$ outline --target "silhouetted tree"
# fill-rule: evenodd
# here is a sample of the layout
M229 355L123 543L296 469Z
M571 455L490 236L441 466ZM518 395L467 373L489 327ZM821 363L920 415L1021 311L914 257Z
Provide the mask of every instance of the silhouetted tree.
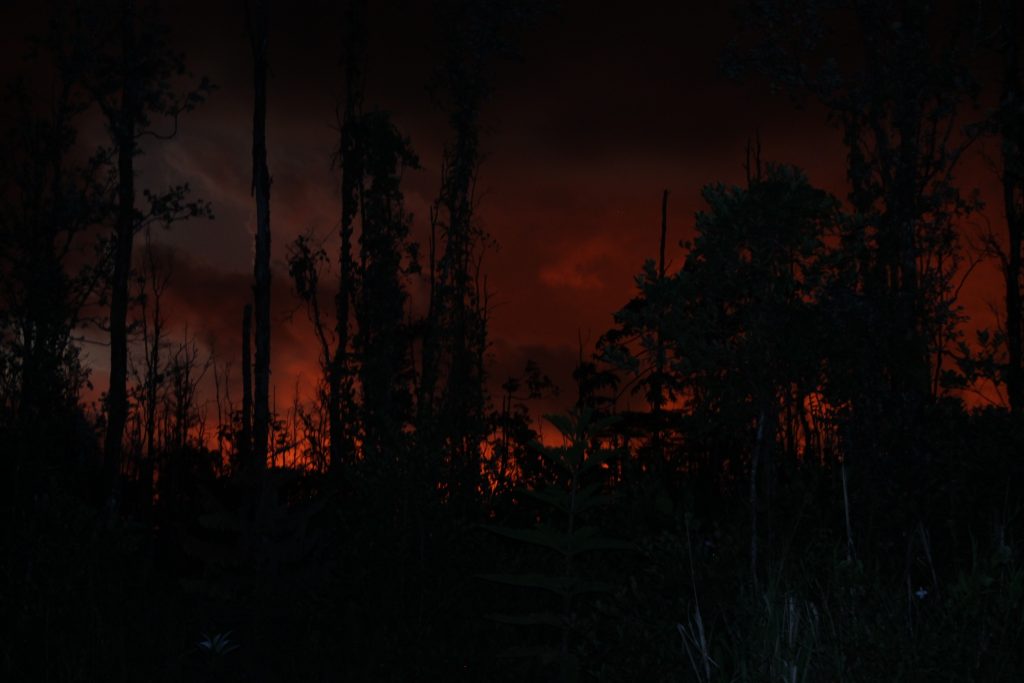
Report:
M362 152L363 184L360 188L360 241L359 262L356 270L358 299L355 309L358 331L354 341L355 352L360 361L359 380L361 389L362 439L364 456L371 458L384 454L396 459L402 444L401 437L412 416L410 345L405 322L407 295L404 278L418 269L416 245L408 240L411 216L405 212L400 184L404 168L418 168L418 161L407 138L401 135L385 112L366 113L360 118L358 130Z
M325 251L303 235L293 242L289 255L290 273L298 294L305 303L318 341L325 377L326 409L330 427L331 469L336 474L353 461L357 437L363 454L370 461L386 450L392 460L398 457L401 436L409 420L411 372L410 346L404 320L407 296L404 278L418 269L416 245L408 241L410 217L405 211L400 183L404 169L419 167L408 139L399 132L385 111L363 112L365 4L356 2L346 11L345 36L345 92L340 124L341 139L336 159L341 172L341 209L339 275L332 330L323 318L319 302L321 269L330 262ZM356 403L356 379L361 402ZM358 230L358 247L353 243Z
M252 304L246 303L243 309L242 332L242 362L241 367L243 392L241 414L241 422L236 449L239 463L243 468L250 466L252 455L252 419L253 415L252 364L251 344L252 336Z
M200 363L200 351L197 343L185 329L184 337L171 354L167 362L168 400L166 405L168 442L169 447L178 452L191 446L201 449L204 445L204 420L199 403L199 385L210 366L209 361Z
M269 388L270 362L270 253L271 245L269 205L271 180L267 164L266 133L266 97L269 0L252 0L246 3L246 13L253 60L254 87L253 140L252 150L253 168L251 191L256 200L257 214L256 242L254 272L254 298L255 348L252 447L253 462L258 469L266 468L270 427Z
M600 360L618 369L628 371L634 376L629 384L633 394L642 394L650 409L649 414L632 411L620 415L619 428L625 432L637 432L650 438L648 446L654 458L645 458L645 466L652 469L655 476L660 475L666 452L664 446L676 417L665 407L678 398L681 387L671 367L671 358L665 336L667 329L666 317L674 303L675 287L667 280L666 250L668 190L662 195L662 215L658 262L649 259L643 266L643 273L636 278L636 284L641 293L613 316L618 327L609 330L598 341Z
M12 84L6 94L14 117L11 129L5 132L0 153L0 337L0 362L3 366L2 400L5 426L16 420L24 425L40 420L68 418L65 411L74 406L88 371L81 365L73 334L80 321L81 307L95 290L103 269L79 258L89 245L81 240L86 229L107 216L107 189L104 172L109 157L102 149L81 163L72 157L77 142L76 119L89 106L82 94L80 75L61 70L54 77L52 95L40 104L25 82Z
M138 278L141 335L143 358L141 371L135 367L131 356L129 362L136 384L136 401L145 444L138 448L140 503L146 511L152 503L154 476L157 469L158 445L162 445L157 438L157 414L161 388L164 384L163 347L166 343L165 321L161 311L162 300L171 276L170 267L159 263L148 231L146 237L144 266Z
M360 203L359 191L364 177L363 151L357 130L363 106L366 4L357 0L347 8L343 29L345 82L344 87L344 107L341 121L338 154L341 173L341 212L339 266L340 270L339 289L335 297L335 348L329 352L321 334L327 366L328 408L332 472L338 473L345 464L351 462L354 452L355 409L354 404L353 371L350 365L351 307L354 296L353 236Z
M106 398L107 426L104 444L105 467L108 479L116 481L122 463L122 441L128 409L126 387L127 378L129 291L135 234L151 222L167 225L185 218L211 214L208 204L188 200L188 184L176 186L162 193L142 192L148 206L140 210L137 199L135 158L139 153L141 138L169 139L176 134L180 115L191 110L206 98L212 87L204 77L193 89L177 92L175 82L188 76L182 56L170 47L158 4L144 0L106 0L79 8L74 43L81 50L74 56L82 66L92 95L104 117L116 156L116 197L114 201L113 264L110 280L110 381Z
M19 77L5 87L5 112L0 148L0 440L4 443L0 474L5 483L5 527L26 523L28 508L14 512L22 501L53 495L58 483L78 482L95 467L92 434L79 406L80 391L88 385L89 372L78 343L88 311L83 308L102 287L104 243L94 240L90 228L109 217L108 150L86 148L76 129L90 102L83 91L82 72L73 62L61 38L69 33L65 24L57 22L25 67L34 77Z
M453 0L440 3L440 20L444 32L442 62L437 85L447 111L453 138L445 147L442 163L440 192L432 208L429 265L430 301L425 323L417 401L417 433L426 453L443 453L446 484L454 491L473 496L480 484L480 448L486 432L485 408L487 404L483 360L487 345L485 282L480 278L480 266L487 240L475 216L477 171L481 160L480 145L481 110L491 91L492 70L498 59L511 55L514 35L531 13L529 5L513 6L497 2L472 2Z
M997 240L989 240L1000 261L1005 283L1005 322L1007 357L1005 381L1011 412L1020 413L1024 408L1024 333L1021 269L1022 247L1024 240L1024 88L1022 84L1020 34L1022 13L1018 4L1010 1L999 2L997 51L1002 60L1002 78L1000 100L993 123L1000 140L1000 161L1006 231L1005 248Z
M783 413L805 411L805 398L821 388L826 358L822 343L823 319L818 309L822 298L824 238L837 223L837 200L810 185L802 173L790 167L769 165L752 173L745 189L712 184L702 193L709 209L697 215L697 235L674 282L673 306L665 317L666 339L691 411L721 430L716 450L746 452L750 474L752 576L758 577L758 521L764 507L759 491L770 497L774 478L771 455L776 446ZM746 441L734 442L743 433Z
M520 375L509 376L501 386L501 407L492 411L489 418L490 424L489 456L486 463L486 482L489 493L488 499L492 500L512 490L513 485L530 485L548 472L544 459L539 456L536 446L539 435L534 428L529 409L530 402L556 396L559 390L547 375L542 373L540 367L532 360L527 362Z
M614 368L585 357L583 341L581 337L578 341L578 358L571 377L576 384L577 394L574 406L576 410L589 410L594 414L602 418L610 416L616 412L616 403L621 393L621 378Z
M865 357L856 361L860 395L856 400L860 425L855 431L876 435L883 450L918 452L913 426L920 423L923 409L941 388L948 347L957 341L956 276L962 261L955 225L961 216L975 208L975 202L959 193L952 174L969 140L958 133L958 109L972 101L977 89L968 67L978 17L970 3L946 4L927 0L832 2L804 0L794 3L748 2L748 45L737 62L767 73L774 84L816 98L828 109L830 118L841 128L848 153L849 201L857 216L847 223L843 241L852 275L847 313L865 319L861 327L869 335L855 343ZM900 433L877 434L897 414Z

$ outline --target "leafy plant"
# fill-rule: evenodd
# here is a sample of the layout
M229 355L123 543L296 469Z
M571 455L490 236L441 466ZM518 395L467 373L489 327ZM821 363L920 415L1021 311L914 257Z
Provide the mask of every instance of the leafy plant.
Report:
M613 501L602 473L619 451L605 447L598 436L615 421L610 418L596 420L588 408L577 413L545 416L562 434L566 444L557 448L536 444L536 448L550 464L555 480L521 492L540 503L554 521L545 521L540 517L534 527L525 529L491 525L487 529L504 537L543 548L556 554L562 571L482 575L485 580L542 591L555 596L558 607L538 612L511 615L499 614L489 615L495 621L524 626L544 626L558 629L560 636L559 645L523 648L510 653L538 657L545 663L558 661L561 681L569 682L578 679L578 663L572 649L573 637L578 629L577 604L581 595L610 592L612 585L586 577L580 558L583 554L599 551L620 551L632 549L632 544L606 536L596 525L586 523L591 512Z
M232 642L230 638L232 632L228 631L223 633L216 633L211 636L204 633L203 638L197 645L200 649L211 654L220 656L225 655L237 649L239 646Z

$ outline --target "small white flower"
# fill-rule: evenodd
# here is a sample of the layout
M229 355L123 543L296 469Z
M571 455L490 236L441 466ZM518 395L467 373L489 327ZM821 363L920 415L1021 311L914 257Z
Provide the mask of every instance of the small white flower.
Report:
M920 600L924 599L927 596L928 592L924 587L919 587L917 591L913 594Z

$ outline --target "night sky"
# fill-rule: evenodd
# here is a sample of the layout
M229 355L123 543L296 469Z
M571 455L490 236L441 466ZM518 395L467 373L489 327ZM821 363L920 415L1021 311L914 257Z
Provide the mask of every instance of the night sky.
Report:
M484 263L493 310L490 322L492 389L532 357L561 386L564 397L540 410L558 409L572 401L571 374L582 338L586 354L630 295L643 260L657 255L662 189L669 189L668 257L675 266L683 261L679 241L689 238L705 183L741 183L747 140L759 134L765 160L797 164L815 184L844 197L844 148L821 108L811 102L802 107L757 79L733 82L721 70L723 51L737 28L729 10L714 3L631 3L629 12L595 2L562 1L519 37L520 58L500 64L485 114L484 161L478 180L478 217L495 242ZM183 50L192 73L207 76L219 87L205 104L182 119L178 135L171 142L146 142L138 186L158 188L187 180L196 195L212 202L216 220L192 220L152 236L174 269L164 308L174 335L188 332L226 361L239 355L241 308L250 295L256 205L250 196L252 75L242 2L170 2L174 44ZM280 402L289 403L296 389L307 398L317 374L317 345L287 276L286 247L298 234L313 232L334 255L339 217L338 178L330 163L338 138L335 114L342 86L340 3L309 1L272 7L268 114L273 280L272 382ZM405 207L413 213L415 239L425 245L429 207L438 190L441 149L449 131L429 87L438 54L427 4L386 0L370 4L366 106L390 111L422 160L422 170L405 172ZM966 157L958 177L964 187L978 187L994 207L964 230L973 235L989 221L999 233L1002 217L995 177L986 159L993 152L979 145ZM976 267L960 298L975 326L992 326L1000 289L995 264ZM2 16L14 36L40 31L39 16L24 6L8 5ZM107 361L105 347L85 347L97 396L104 388ZM6 70L17 69L16 42L7 46ZM235 362L232 395L241 395ZM413 287L413 300L422 307L425 297Z
M0 681L559 681L1024 681L1024 351L1020 252L1024 238L1024 0L748 0L602 3L597 0L295 0L7 0L0 0L0 81L13 89L0 118L0 542ZM164 41L138 46L165 24L190 73L171 87L180 96L208 78L216 88L194 111L149 125L169 141L139 131L163 93ZM483 111L477 109L479 40L527 3L544 7L513 40L517 54L494 64ZM773 89L764 75L727 76L729 46L766 74L802 74L826 104ZM161 226L184 182L215 214ZM345 31L357 31L355 71L365 66L365 91L346 100ZM146 268L154 261L167 280L156 325ZM408 158L390 123L407 137L422 166L394 174ZM664 193L668 191L665 271L647 267L660 257ZM308 295L320 248L331 261L319 274L319 300ZM345 216L342 211L341 120L345 120ZM267 287L267 165L272 282ZM48 27L53 11L84 10ZM32 58L33 34L52 41ZM468 220L465 197L475 179L475 204ZM950 178L948 161L969 141ZM408 266L416 242L422 273Z

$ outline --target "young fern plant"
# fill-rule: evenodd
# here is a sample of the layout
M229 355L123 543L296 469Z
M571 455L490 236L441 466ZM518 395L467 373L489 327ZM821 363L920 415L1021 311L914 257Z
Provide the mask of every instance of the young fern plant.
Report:
M632 544L605 536L599 528L587 523L590 512L612 502L612 496L604 491L607 477L602 477L602 465L608 464L620 452L602 446L597 435L615 421L609 418L594 419L589 408L566 415L546 415L546 419L560 431L566 443L561 447L549 447L536 443L536 448L552 466L553 480L521 492L542 504L550 513L551 522L538 522L534 527L523 529L492 525L484 527L490 531L513 540L542 547L556 554L556 565L561 571L508 574L487 574L480 577L494 582L544 591L555 598L550 609L526 614L491 614L490 618L500 622L531 627L551 627L559 633L559 642L537 648L523 648L510 653L538 657L547 664L557 661L563 683L577 680L579 666L571 648L577 625L577 606L580 595L611 592L613 585L586 578L580 556L597 551L625 551L633 548Z

